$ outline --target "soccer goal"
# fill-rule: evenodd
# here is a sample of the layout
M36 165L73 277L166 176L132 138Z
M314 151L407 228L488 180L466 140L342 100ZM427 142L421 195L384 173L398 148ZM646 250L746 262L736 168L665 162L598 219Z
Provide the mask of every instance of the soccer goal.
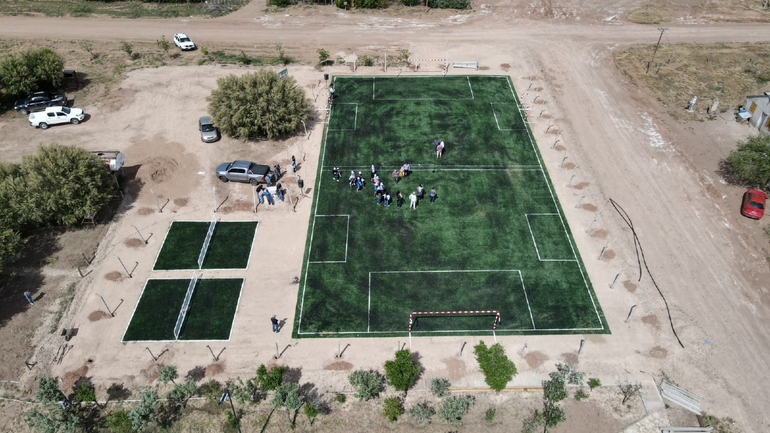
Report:
M211 222L201 249L197 263L198 263L199 269L202 269L202 265L204 261L211 239L217 223L216 218L216 214L214 214L212 218Z
M196 273L194 271L192 278L189 283L188 288L179 313L174 329L174 334L175 340L178 340L189 306L198 278Z
M462 310L460 311L432 311L410 312L408 329L410 341L410 350L411 348L411 339L413 327L419 316L436 316L445 315L447 316L469 314L467 315L493 315L494 319L492 331L495 342L497 342L495 333L497 324L501 323L501 316L499 310Z

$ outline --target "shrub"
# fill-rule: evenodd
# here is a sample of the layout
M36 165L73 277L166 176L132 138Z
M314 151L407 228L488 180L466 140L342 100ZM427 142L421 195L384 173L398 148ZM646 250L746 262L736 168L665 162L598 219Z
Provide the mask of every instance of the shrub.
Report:
M407 415L411 418L418 424L428 424L435 413L435 410L429 406L427 402L423 402L415 405L407 411Z
M156 391L152 389L143 389L139 395L139 403L130 411L128 416L131 420L132 430L141 432L145 431L148 425L157 418L156 409L158 402L158 395Z
M217 381L212 379L207 382L201 386L199 390L199 394L209 400L213 401L217 401L221 396L223 391L221 383Z
M496 410L493 408L488 408L485 413L485 417L486 421L490 422L493 421L496 413Z
M131 43L124 41L121 44L121 50L125 52L129 57L132 57L133 51L133 47Z
M248 73L241 76L231 75L217 79L218 86L208 98L209 104L209 111L212 115L214 122L224 134L241 139L265 137L269 139L287 136L296 132L307 115L310 105L303 90L291 76L280 78L275 71L264 69L254 73Z
M412 358L411 352L407 348L396 352L395 360L389 360L384 363L385 375L389 384L399 391L405 391L411 387L420 371L420 367Z
M358 57L357 61L359 66L374 66L374 60L370 57L366 55L361 55L363 56Z
M437 8L460 9L466 9L470 8L470 0L427 0L427 6L431 8Z
M459 423L465 415L472 404L474 400L472 396L465 395L467 396L450 396L441 401L437 411L439 419L447 423Z
M163 50L166 54L170 48L170 44L168 40L166 40L165 35L162 35L161 39L157 40L156 43L159 49Z
M588 383L589 388L592 390L595 388L600 387L601 385L601 381L597 378L589 378Z
M402 0L403 5L408 6L412 6L419 5L423 2L420 0Z
M26 424L35 431L42 432L56 432L61 431L67 433L73 433L77 431L80 426L80 421L74 411L66 410L57 405L55 406L41 407L40 410L36 408L25 413L23 417Z
M588 395L581 389L579 389L575 394L574 396L575 400L580 401L583 399L588 397Z
M59 388L57 379L53 377L40 377L38 380L38 389L36 393L36 400L41 403L55 403L61 400L63 396Z
M90 383L86 382L82 382L79 387L76 388L74 393L75 395L75 401L80 402L92 402L96 401L95 390L94 386Z
M358 8L384 8L388 5L388 0L357 0L354 5ZM350 8L352 4L352 0L335 0L335 5L339 8L345 8L345 2L347 2L347 7Z
M14 96L26 96L33 92L43 90L57 90L61 87L62 79L63 61L62 57L52 50L47 48L31 49L14 54L7 54L0 62L0 80L8 93Z
M433 378L429 383L429 389L432 394L438 397L443 397L449 394L448 389L451 383L447 379L443 378Z
M567 363L560 363L556 365L557 371L564 379L568 383L574 385L582 385L585 380L585 373L576 370L571 366Z
M175 384L175 380L179 377L176 366L172 365L164 365L159 368L158 373L159 373L158 380L165 384L171 382Z
M7 264L15 260L21 240L20 234L17 232L9 228L0 228L0 273Z
M391 422L393 422L397 420L399 416L403 413L400 401L398 397L389 397L384 400L383 416Z
M348 378L351 385L356 389L355 396L360 400L364 401L376 398L383 389L382 377L378 373L361 369L350 374Z
M256 380L259 387L262 391L271 391L277 389L282 383L283 374L285 370L286 366L275 366L268 371L264 364L261 364L256 371Z
M337 402L342 404L346 402L346 397L344 394L340 393L335 393L335 399Z
M728 157L721 161L720 173L728 182L749 187L764 187L770 180L770 135L754 135L743 141L739 141L736 149L732 151Z
M514 363L506 356L504 348L498 343L488 348L482 340L473 349L480 367L485 376L485 381L490 387L498 392L505 388L507 384L517 372Z
M273 407L277 409L283 407L285 407L292 430L294 428L296 417L296 413L293 419L291 413L292 410L297 411L302 404L302 398L298 393L298 384L294 383L284 383L276 389L271 403Z
M247 402L254 402L258 400L259 390L255 379L247 379L245 382L238 376L235 381L229 383L229 388L231 395L239 404L243 404Z
M319 65L329 59L330 55L328 51L322 48L321 48L317 50L317 51L319 58Z
M310 401L305 404L303 409L304 413L308 420L311 426L318 415L319 414L319 410L315 403Z
M189 379L182 384L175 384L172 390L168 393L167 398L170 400L176 401L180 403L184 406L191 397L196 393L197 387L194 381Z
M110 432L117 433L130 433L132 426L131 420L129 417L129 412L124 409L119 409L107 415L106 422L106 426Z

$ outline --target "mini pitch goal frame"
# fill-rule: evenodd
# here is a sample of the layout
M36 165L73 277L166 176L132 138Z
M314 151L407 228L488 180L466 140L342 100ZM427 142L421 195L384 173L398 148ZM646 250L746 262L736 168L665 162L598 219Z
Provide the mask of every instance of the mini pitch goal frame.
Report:
M454 315L470 314L477 315L494 315L494 320L492 330L493 338L497 344L496 335L495 333L497 324L501 322L501 316L499 310L459 310L457 311L426 311L410 312L409 317L409 324L408 328L410 347L410 351L412 347L412 329L418 316L434 316L445 315L449 316Z

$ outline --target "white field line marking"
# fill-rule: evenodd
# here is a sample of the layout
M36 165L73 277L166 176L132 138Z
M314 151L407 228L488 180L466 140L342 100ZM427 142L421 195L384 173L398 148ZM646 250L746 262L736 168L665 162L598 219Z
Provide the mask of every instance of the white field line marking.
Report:
M540 160L540 156L534 144L531 134L528 128L527 133L531 146L540 165L542 173L550 194L558 212L564 230L573 253L574 258L577 263L587 292L594 308L598 320L601 325L601 329L604 330L604 324L599 313L593 296L589 288L584 272L580 263L577 259L575 248L567 231L563 216L557 202L545 171L542 167L542 161ZM515 102L520 103L513 89L510 77L505 77ZM520 113L522 120L524 120Z
M347 257L349 237L349 229L350 215L346 214L340 214L338 215L316 215L315 218L322 217L347 217L346 245L344 259L343 261L309 261L308 263L320 264L327 263L347 263Z
M500 127L493 104L491 102L490 105L492 108L493 114L496 124L498 128L498 130L502 130Z
M163 241L154 261L152 270L155 270L155 267L160 254L163 249L163 247L165 244L166 239L167 239L175 220L170 223Z
M236 306L236 308L234 312L231 324L231 328L228 334L227 342L232 337L232 333L237 315L237 314L242 296L243 292L243 287L245 282L245 278L241 278L241 286L239 292L238 300Z
M577 331L600 331L605 329L601 327L599 328L550 328L532 329L528 328L512 329L501 329L499 328L494 332L499 333L526 332L554 332ZM408 334L408 331L342 331L338 332L320 331L314 331L312 332L298 332L298 334L305 335L318 335L343 334L347 335L352 334ZM436 333L471 333L490 332L483 330L447 330L425 331L414 331L413 329L412 333L421 333L425 334ZM192 340L183 340L186 341L194 341Z
M525 214L525 218L530 232L534 247L535 247L537 256L539 261L542 261L541 256L540 258L539 250L537 246L531 226L527 214Z
M301 328L301 324L304 305L304 300L306 292L308 273L309 273L310 255L312 248L312 243L314 234L315 222L316 218L313 218L313 225L311 229L311 235L310 242L308 246L307 261L305 267L305 276L303 284L302 297L299 316L297 323L298 327L297 331L300 332ZM320 187L323 174L323 170L320 170L317 181L318 185L314 199L315 201L315 206L313 210L313 215L317 214L318 200L320 196ZM328 137L328 126L327 126L324 137L320 165L324 166L326 146ZM333 79L333 84L336 84L336 75ZM374 77L373 79L373 99L374 97ZM331 121L332 112L331 111L329 121Z
M122 342L126 342L125 337L126 334L129 327L132 322L134 315L139 304L143 296L146 289L147 285L150 280L149 278L148 280L146 280L139 298L137 300L136 304L129 320L126 326L126 331L125 329L123 337L121 341ZM172 223L173 225L173 220Z
M505 131L522 131L526 129L527 128L501 128L499 124L498 119L496 115L496 111L494 107L494 104L502 104L513 105L516 103L500 102L490 102L490 105L492 109L493 113L498 129L498 130ZM524 122L527 123L538 123L536 122Z
M468 83L471 94L471 99L475 99L472 88L471 83L469 77L470 76L466 76Z
M529 228L539 261L544 262L574 262L578 261L574 259L545 259L541 258L529 219L528 217L531 215L536 216L558 216L558 213L529 213L525 215L526 220ZM570 240L567 238L568 242Z
M357 115L358 103L338 103L334 105L336 107L340 105L355 105L354 129L328 129L331 131L353 131L357 130Z
M372 79L372 100L375 100L375 82L376 78L374 76Z
M469 101L475 98L402 98L400 99L379 99L378 101L422 101Z
M372 274L383 274L406 273L470 273L493 272L516 272L519 274L525 298L534 329L534 322L531 311L523 281L523 278L520 270L514 269L493 269L491 270L436 270L424 271L420 270L388 271L375 271L369 272L369 292L368 315L367 333L377 333L394 332L392 331L369 331L370 327L369 323L371 312L371 278ZM464 331L419 331L422 332L466 332ZM475 330L473 331L466 331L469 332L487 332L484 330ZM354 330L347 333L357 333Z
M256 242L256 237L258 230L259 225L259 221L256 221L257 224L256 224L253 236L252 237L251 245L250 250L245 269L249 268L250 261L252 254L254 245Z

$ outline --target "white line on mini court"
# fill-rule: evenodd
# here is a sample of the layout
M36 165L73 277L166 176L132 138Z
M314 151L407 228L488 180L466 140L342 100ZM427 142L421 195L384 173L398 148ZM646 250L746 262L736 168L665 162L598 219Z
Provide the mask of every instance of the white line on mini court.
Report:
M313 218L324 217L347 217L346 245L344 257L344 261L309 261L308 263L314 264L318 264L343 263L347 263L347 257L349 237L349 231L350 215L346 214L342 214L334 215L328 214L330 215L317 215Z
M578 265L586 290L594 308L598 320L601 325L601 330L604 330L604 323L599 313L593 296L589 287L582 267L580 263L577 259L575 248L567 231L565 222L560 210L547 176L545 169L542 168L542 162L538 151L533 141L531 133L528 128L527 133L531 146L540 165L543 176L554 204L557 210L564 230L573 253L573 256ZM520 104L520 102L514 91L510 77L505 78L515 102ZM519 112L522 121L524 121L523 116Z
M466 76L468 83L471 94L471 99L475 99L472 88L471 83L469 79L469 76Z
M135 314L137 307L141 300L146 289L147 284L150 280L151 279L147 279L144 284L143 288L138 299L137 300L130 318L126 326L126 331L125 329L123 337L121 341L122 342L126 343L125 336L126 334ZM170 279L172 278L168 278L166 279Z
M204 271L229 271L246 270L248 269L254 246L259 224L259 221L238 220L236 221L219 221L217 224L233 222L256 222L257 224L255 227L254 233L250 247L249 258L248 256L246 267L242 268L205 268L197 269L199 268L176 269L160 269L156 270L153 265L153 271L172 271L170 272L183 271L197 270ZM173 221L174 222L186 223L187 222L206 222L204 221L177 221ZM167 237L170 230L170 226L166 236ZM165 244L165 237L164 242ZM162 252L162 245L161 250ZM205 264L205 257L204 262ZM208 256L208 250L207 253ZM157 262L157 256L156 259Z
M154 261L153 265L152 270L155 270L155 267L160 254L163 249L163 247L168 236L175 221L172 221L170 224L164 237L164 239Z
M528 328L512 329L498 329L494 332L498 334L509 333L540 332L547 332L602 331L603 327L595 328L550 328L532 329ZM408 331L393 330L395 331L348 331L332 332L335 334L347 335L354 334L400 334L407 335ZM420 333L424 334L439 333L488 333L488 330L470 329L472 330L446 330L424 331L412 331L412 333ZM330 335L332 333L327 331L297 332L301 335ZM163 342L168 340L159 340ZM192 340L183 340L186 341L194 341Z
M232 333L236 319L238 310L239 309L240 301L242 297L244 284L245 284L245 278L241 278L241 286L239 292L238 300L236 306L236 308L234 312L231 324L231 328L228 334L227 342L232 337Z
M373 77L372 80L372 100L375 100L375 77Z
M489 170L506 170L529 169L534 169L539 170L542 168L538 165L510 165L506 166L492 165L449 165L439 166L431 164L412 164L413 167L410 171L430 171L434 170L438 171L443 170L462 170L472 171L476 170L480 171ZM355 166L325 166L322 168L331 168L336 167L341 169L364 170L364 169L369 170L372 165L359 165ZM394 163L394 167L399 165ZM388 164L383 164L382 168Z
M371 306L371 277L372 273L370 271L368 277L369 282L368 299L368 306L367 327L367 332L371 331L370 330L370 326Z
M522 287L529 312L533 329L537 329L535 325L533 316L529 301L528 302L528 297L525 285L523 279L522 273L519 271L520 280L521 280Z
M539 253L539 250L537 246L537 243L534 237L533 231L530 224L527 213L526 215L525 213L525 218L530 232L534 247L535 247L537 256L539 261L542 261L541 257Z
M256 242L256 238L258 230L259 225L259 221L256 221L257 225L255 227L254 233L252 237L251 245L250 250L245 269L248 269L249 267L251 256L252 256L253 248ZM226 220L225 223L227 222ZM205 257L204 260L205 262Z
M496 113L494 107L495 106L491 103L490 102L491 109L492 107L493 114L498 130L501 130Z

